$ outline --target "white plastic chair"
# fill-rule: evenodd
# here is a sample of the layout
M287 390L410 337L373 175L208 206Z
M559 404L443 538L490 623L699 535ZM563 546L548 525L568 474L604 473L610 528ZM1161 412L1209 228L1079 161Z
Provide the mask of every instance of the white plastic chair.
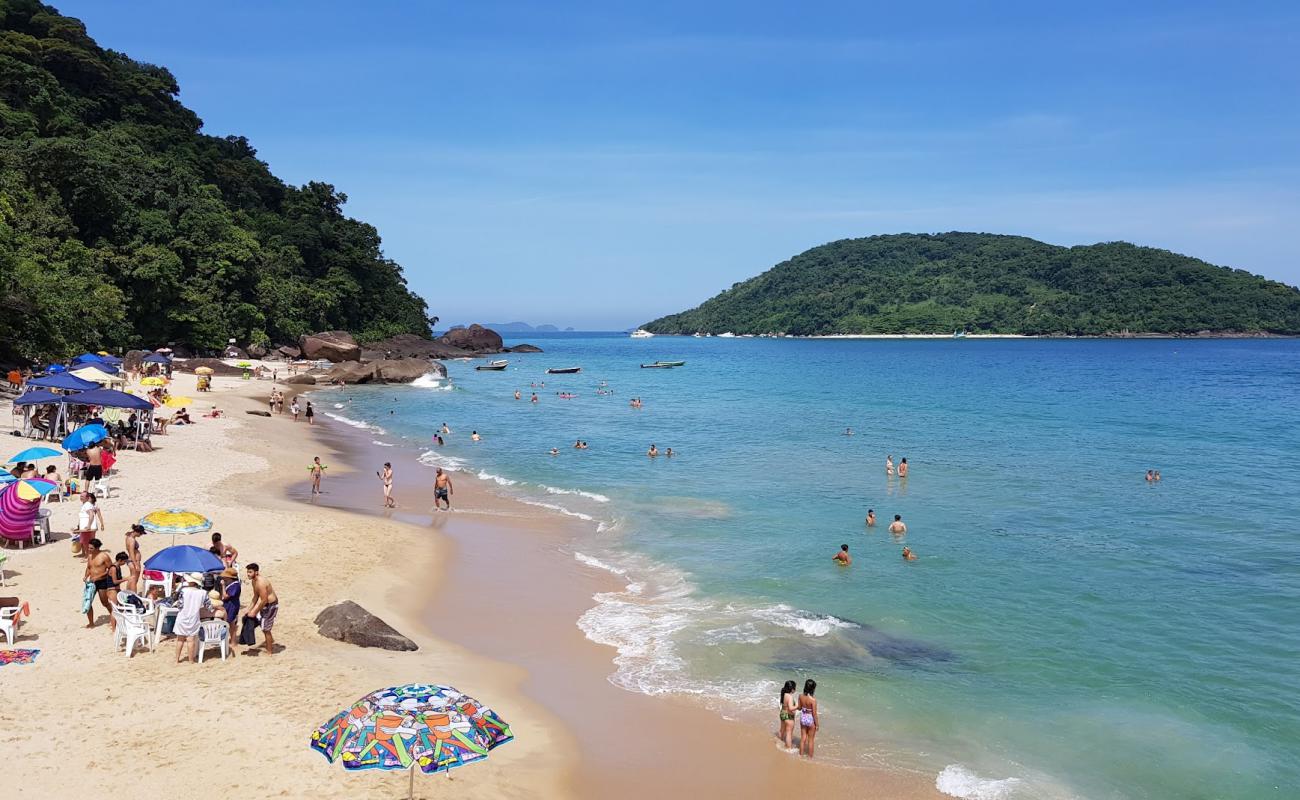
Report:
M153 570L145 570L145 574L142 577L142 588L140 594L147 597L152 586L160 586L163 590L163 595L166 596L171 593L173 574L165 572L160 572L161 579L150 578L147 573Z
M16 629L15 618L19 612L19 607L6 607L0 609L0 632L4 633L7 639L9 646L13 646Z
M227 622L218 618L201 622L197 645L198 650L197 659L199 663L203 663L204 653L209 648L220 648L222 661L226 661L228 648L229 628Z
M106 475L95 482L94 494L98 497L105 499L109 499L111 493L116 488L112 483L110 475Z
M139 642L153 650L152 633L147 614L133 610L128 611L124 610L115 610L114 614L117 619L116 638L120 638L125 641L127 658L131 657L135 644Z

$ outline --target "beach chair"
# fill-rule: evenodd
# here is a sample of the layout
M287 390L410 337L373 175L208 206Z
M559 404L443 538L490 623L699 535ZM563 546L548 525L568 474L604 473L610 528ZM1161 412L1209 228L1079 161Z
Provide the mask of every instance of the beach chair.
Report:
M137 642L148 646L153 651L153 634L148 614L137 611L133 608L129 610L123 609L119 606L114 609L114 615L117 619L117 628L115 632L115 639L125 642L127 658L132 655L134 647Z
M229 642L229 626L225 620L211 619L201 623L198 636L197 647L197 661L202 664L205 651L210 648L220 648L222 661L226 661Z
M18 624L18 618L21 612L21 607L5 607L0 609L0 630L6 637L9 646L13 647L14 639Z
M143 582L140 594L147 597L151 586L158 586L162 588L164 596L170 595L172 587L172 574L154 570L145 569L142 575Z
M94 490L95 495L104 499L109 499L110 495L116 488L112 482L111 476L105 475L97 481Z

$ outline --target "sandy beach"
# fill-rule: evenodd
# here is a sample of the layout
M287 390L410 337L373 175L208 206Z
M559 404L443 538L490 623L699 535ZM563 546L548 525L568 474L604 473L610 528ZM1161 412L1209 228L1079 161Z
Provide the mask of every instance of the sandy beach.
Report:
M469 474L456 474L456 512L434 515L428 508L430 469L396 461L398 510L383 513L372 469L396 456L370 444L366 435L318 416L316 426L243 413L263 409L271 383L218 377L210 394L194 395L194 376L178 375L173 391L199 398L194 417L218 405L227 415L155 436L155 453L121 453L116 493L102 504L107 525L106 550L116 553L130 524L154 508L180 506L204 512L246 563L257 561L282 598L276 641L284 647L272 657L238 645L231 660L177 665L172 641L128 659L113 648L105 613L91 631L79 609L84 561L71 556L67 533L75 524L77 503L52 504L53 544L7 552L5 596L18 596L32 607L14 646L41 649L35 664L0 668L5 700L0 706L0 740L22 765L17 797L98 796L130 784L163 795L200 789L202 797L405 797L407 774L400 772L347 773L308 748L314 728L361 695L385 686L414 682L449 683L486 703L511 724L516 739L469 769L416 779L416 796L657 797L666 791L696 791L723 797L783 797L795 792L820 797L938 797L928 776L805 763L778 750L767 723L723 718L704 699L643 696L610 685L612 650L588 641L574 623L597 592L614 588L611 576L578 565L564 547L573 521L490 493ZM322 608L345 598L356 601L419 643L414 654L363 649L319 636L312 621ZM330 467L321 499L311 502L305 467L316 454ZM144 558L171 544L170 537L144 536ZM207 546L202 534L182 543Z

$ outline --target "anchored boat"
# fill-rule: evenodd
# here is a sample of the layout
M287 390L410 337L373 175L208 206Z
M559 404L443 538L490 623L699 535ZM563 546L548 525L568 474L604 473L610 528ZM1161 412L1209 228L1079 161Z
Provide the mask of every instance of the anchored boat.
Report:
M663 369L672 368L683 366L686 362L684 361L657 361L650 364L641 364L640 368L659 368Z
M569 368L551 368L546 370L546 374L573 374L581 372L581 367L571 367Z
M505 370L508 365L508 360L496 360L484 365L479 365L474 368L478 371L500 371Z

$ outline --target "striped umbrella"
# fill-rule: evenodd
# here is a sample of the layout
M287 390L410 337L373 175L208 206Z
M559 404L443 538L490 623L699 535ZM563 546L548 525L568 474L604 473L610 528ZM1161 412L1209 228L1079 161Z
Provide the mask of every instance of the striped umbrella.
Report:
M431 774L485 759L493 748L514 738L510 728L497 714L474 699L449 686L432 684L412 684L378 690L363 697L336 715L313 733L310 746L332 762L340 761L346 770L382 769L386 770L405 769L410 771L410 794L413 798L414 769Z
M188 535L196 533L206 532L212 528L212 521L200 513L177 508L154 510L140 519L139 524L149 532L171 534L173 538L177 535Z
M40 505L41 498L56 488L52 482L36 479L26 479L12 482L0 490L0 538L16 541L24 541L32 538L34 525Z

